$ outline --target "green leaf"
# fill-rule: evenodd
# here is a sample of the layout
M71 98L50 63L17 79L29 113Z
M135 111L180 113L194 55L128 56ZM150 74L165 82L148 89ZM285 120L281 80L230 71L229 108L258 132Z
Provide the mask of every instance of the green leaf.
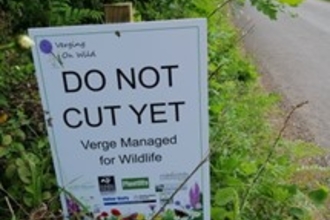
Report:
M329 189L327 187L323 186L322 187L318 188L320 189L314 190L308 193L309 198L317 205L323 205L326 200L328 196Z
M175 215L174 215L173 211L169 210L167 210L164 214L162 219L165 220L170 220L174 219Z
M28 184L32 183L31 182L30 178L29 178L31 175L30 171L27 168L27 167L22 166L18 168L18 173L19 177L23 183Z
M273 194L272 197L277 201L283 203L289 198L291 194L290 194L289 190L280 186L275 187L275 185L272 189Z
M298 193L298 189L299 190L297 185L293 184L291 185L286 185L285 187L291 195L296 195Z
M245 162L241 163L240 169L244 174L248 176L253 174L256 173L258 168L257 167L255 162L253 161L251 162Z
M26 135L25 134L22 130L18 129L15 133L16 136L22 141L24 141L26 139Z
M219 206L223 206L229 203L230 202L234 202L236 199L237 192L232 188L221 188L223 189L219 189L216 191L215 200L215 204Z
M10 145L12 143L12 139L11 135L4 135L2 140L2 144L6 146Z
M36 194L35 193L32 185L29 185L24 187L26 192L30 193L32 195Z
M23 144L18 142L14 142L11 147L15 152L24 152L25 149Z
M239 187L243 187L245 183L241 180L241 179L229 176L226 176L224 180L228 186Z
M290 215L291 215L297 218L298 219L304 219L305 214L306 216L306 211L298 207L291 207L289 210Z
M8 179L12 179L16 172L17 167L16 166L16 165L12 163L13 164L8 165L5 171L5 175Z
M26 165L23 159L21 158L17 158L16 161L15 160L17 166L20 167L25 167Z
M287 5L295 7L299 5L304 1L302 0L280 0L278 1L284 4L288 4Z
M32 198L28 197L24 196L26 197L23 197L23 200L25 204L29 207L33 206L32 205Z
M41 139L39 141L38 139L37 146L38 149L42 149L46 147L47 147L48 142L46 141L48 140Z
M1 94L0 95L0 105L1 107L8 106L8 102L5 96Z
M227 170L225 171L231 172L237 169L237 168L241 162L241 158L233 156L229 158L227 158L224 160L222 169Z
M212 207L211 210L211 215L212 219L222 219L226 216L228 211L221 207Z
M0 158L4 157L7 153L8 151L6 148L2 147L0 147Z
M211 212L211 216L212 218L210 219L221 220L237 220L237 218L235 218L236 215L234 211L229 211L224 208L220 208L216 207L217 208L212 207Z
M42 196L43 200L48 200L52 198L52 194L48 191L45 192L44 191Z

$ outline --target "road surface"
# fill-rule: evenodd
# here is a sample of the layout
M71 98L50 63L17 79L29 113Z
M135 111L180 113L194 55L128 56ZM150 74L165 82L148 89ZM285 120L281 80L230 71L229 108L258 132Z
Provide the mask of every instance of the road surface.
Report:
M245 24L249 21L255 25L253 31L245 37L245 43L247 51L254 57L262 72L269 77L278 90L285 95L289 103L293 105L303 101L308 100L309 104L299 111L303 119L304 126L312 133L314 140L318 145L330 148L330 2L318 0L306 0L300 7L290 10L298 13L298 18L293 18L287 14L280 14L277 21L272 21L252 7L244 7L239 19L241 25Z

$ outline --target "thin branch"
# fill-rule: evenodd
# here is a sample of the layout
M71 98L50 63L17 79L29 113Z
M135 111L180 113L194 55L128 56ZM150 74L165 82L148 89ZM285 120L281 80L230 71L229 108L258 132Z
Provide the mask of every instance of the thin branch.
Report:
M5 196L5 200L9 209L10 212L13 218L14 220L15 218L15 214L9 200L7 196Z
M227 0L221 4L218 4L216 8L208 15L207 14L207 18L210 18L211 17L219 10L232 1L233 0Z
M155 220L163 211L168 204L172 201L174 197L184 186L188 181L202 166L210 157L212 155L216 152L216 150L212 150L213 148L210 149L210 150L203 159L199 163L194 169L184 180L178 187L171 195L161 207L153 216L150 220ZM221 143L220 146L222 146L226 143L229 138L230 137L226 137Z
M217 74L220 69L221 71L221 69L224 65L225 64L220 64L213 72L209 74L208 80L212 79L216 74L216 72Z
M68 186L81 178L82 178L82 176L78 176L80 177L77 177L72 180L64 186L63 187L61 186L57 186L59 190L58 191L51 199L50 197L48 204L49 204L59 197L62 194L60 193L65 193L68 191L64 188L68 187Z
M195 168L185 179L171 195L162 206L155 214L151 219L151 220L155 220L161 213L170 202L171 201L172 201L174 197L182 188L188 181L200 168L209 158L211 154L209 151L206 155Z
M22 205L17 202L9 193L9 192L5 190L1 184L0 185L0 191L4 192L8 197L8 198L14 202L24 213L25 215L29 216L29 213L24 209Z
M288 125L288 123L290 120L295 111L300 108L309 103L307 102L309 101L305 101L293 107L291 111L290 111L285 120L282 127L279 132L273 144L270 148L269 152L264 162L257 172L253 180L251 185L244 196L240 207L240 211L242 211L244 208L247 200L249 196L251 191L254 187L257 182L260 178L265 170L265 169L269 162L275 152L277 146L279 142L282 137L284 132Z
M240 38L237 39L235 43L238 43L243 40L246 36L252 32L255 27L255 24L253 24L247 29L249 30L244 31L242 35L241 34Z

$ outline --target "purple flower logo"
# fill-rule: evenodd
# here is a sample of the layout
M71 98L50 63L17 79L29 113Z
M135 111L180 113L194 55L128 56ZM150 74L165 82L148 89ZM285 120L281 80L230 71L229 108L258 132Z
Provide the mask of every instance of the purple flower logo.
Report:
M42 52L46 54L53 54L53 50L52 52L53 47L51 42L49 40L45 39L43 40L39 43L39 47Z
M197 209L201 206L200 201L200 192L201 194L199 186L196 182L193 187L190 188L189 195L190 204L192 208Z
M60 56L59 55L55 55L53 51L53 47L52 43L48 40L46 39L42 39L44 40L41 40L39 44L39 49L40 47L41 52L47 55L49 54L53 56L58 63L63 67L63 63Z

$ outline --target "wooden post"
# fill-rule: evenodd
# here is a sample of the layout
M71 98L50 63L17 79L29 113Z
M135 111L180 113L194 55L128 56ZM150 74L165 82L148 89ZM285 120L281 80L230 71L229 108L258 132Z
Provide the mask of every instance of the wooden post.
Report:
M128 2L124 3L118 3L106 4L104 5L105 13L105 22L108 23L116 23L133 22L133 9L132 4L131 2Z

